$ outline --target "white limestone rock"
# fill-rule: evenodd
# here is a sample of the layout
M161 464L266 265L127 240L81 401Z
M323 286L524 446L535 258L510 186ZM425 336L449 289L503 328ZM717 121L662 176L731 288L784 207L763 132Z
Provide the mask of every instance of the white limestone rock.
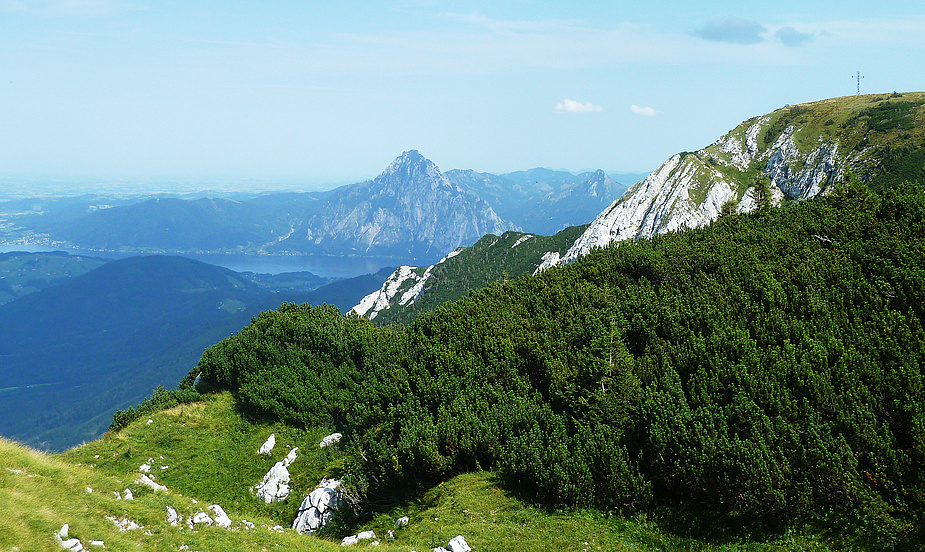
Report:
M396 529L407 526L408 525L410 521L408 516L403 516L399 518L398 518L395 523L395 527Z
M340 546L348 546L358 544L359 540L357 535L351 535L343 538Z
M222 527L226 529L231 527L232 521L219 504L214 504L208 507L214 513L214 521L217 526Z
M270 455L276 443L275 433L271 433L267 440L264 443L258 450L258 454Z
M182 520L175 509L169 505L167 508L167 516L166 521L172 526L178 526Z
M319 484L303 501L291 527L301 534L313 534L319 529L328 523L335 510L342 505L343 499L337 490L341 482L333 479L324 479Z
M450 540L449 545L448 543L449 552L471 552L471 547L467 543L462 535L459 535Z
M70 550L74 552L82 552L86 550L79 539L73 538L74 539L61 540L61 546L65 549Z
M323 448L337 444L342 438L342 433L333 433L323 438L319 445L320 448Z
M134 499L134 495L130 489L126 488L124 491L124 500L125 500L129 501Z
M194 515L190 517L187 524L190 529L195 529L202 526L211 526L214 524L214 520L206 513L201 510Z
M135 530L139 530L143 527L131 520L125 517L121 518L117 518L113 516L106 516L115 526L119 528L120 532L125 532Z
M140 478L136 480L136 484L140 484L148 487L156 491L168 491L167 487L159 484L154 481L152 477L142 474Z
M287 499L290 491L289 487L290 475L287 468L296 460L298 447L294 447L287 455L284 459L277 463L270 469L261 482L254 488L255 494L266 503L278 502Z

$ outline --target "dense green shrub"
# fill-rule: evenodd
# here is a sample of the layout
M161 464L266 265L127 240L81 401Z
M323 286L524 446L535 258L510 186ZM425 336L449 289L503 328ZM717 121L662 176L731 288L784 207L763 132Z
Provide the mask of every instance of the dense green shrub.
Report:
M925 475L925 193L920 185L908 185L876 195L857 183L839 187L831 196L753 215L728 215L708 227L598 250L573 264L514 281L501 281L423 315L407 327L381 327L330 308L289 305L257 317L249 327L206 351L199 365L203 388L231 389L246 411L304 425L335 423L349 434L356 488L371 498L432 483L459 471L496 468L511 487L544 504L630 509L658 506L696 508L742 519L849 512L878 530L885 544L922 530Z

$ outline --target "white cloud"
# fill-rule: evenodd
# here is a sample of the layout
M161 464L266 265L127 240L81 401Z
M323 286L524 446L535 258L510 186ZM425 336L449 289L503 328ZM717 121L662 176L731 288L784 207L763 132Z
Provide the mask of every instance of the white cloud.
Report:
M651 107L643 107L633 104L631 106L631 110L634 114L643 116L652 117L656 116L659 113Z
M599 112L603 111L603 107L587 102L583 103L575 101L566 98L563 102L558 103L555 107L555 111L565 113L584 113Z

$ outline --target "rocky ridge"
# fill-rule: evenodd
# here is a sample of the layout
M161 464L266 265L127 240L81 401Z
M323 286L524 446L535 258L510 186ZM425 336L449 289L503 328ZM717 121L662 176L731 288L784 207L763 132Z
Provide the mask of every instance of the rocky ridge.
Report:
M850 172L866 182L878 176L895 151L914 143L921 133L925 95L918 93L839 98L785 107L766 115L747 120L702 150L675 154L645 179L631 187L622 198L614 202L600 214L564 256L548 255L538 272L560 263L569 263L595 248L628 239L648 238L658 234L706 225L717 218L723 205L730 202L740 214L755 210L754 187L758 175L769 180L772 204L807 199L823 194Z

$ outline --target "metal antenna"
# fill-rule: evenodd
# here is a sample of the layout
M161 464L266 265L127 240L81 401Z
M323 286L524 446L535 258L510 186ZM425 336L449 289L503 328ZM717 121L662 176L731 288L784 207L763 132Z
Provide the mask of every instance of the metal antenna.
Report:
M863 77L864 79L864 76L860 74L859 70L856 75L856 76L851 77L856 79L857 81L857 95L860 95L860 82Z

